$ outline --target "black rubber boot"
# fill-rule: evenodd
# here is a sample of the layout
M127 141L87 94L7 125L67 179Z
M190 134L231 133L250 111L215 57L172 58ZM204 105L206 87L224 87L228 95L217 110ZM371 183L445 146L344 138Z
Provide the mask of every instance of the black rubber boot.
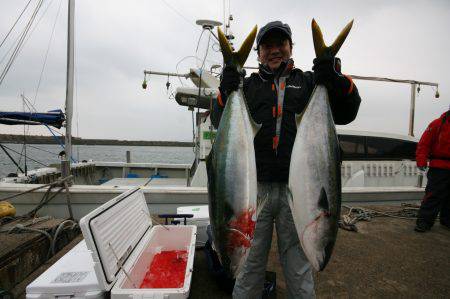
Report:
M427 223L420 219L418 219L416 223L416 226L414 230L417 232L425 232L430 230L431 228Z

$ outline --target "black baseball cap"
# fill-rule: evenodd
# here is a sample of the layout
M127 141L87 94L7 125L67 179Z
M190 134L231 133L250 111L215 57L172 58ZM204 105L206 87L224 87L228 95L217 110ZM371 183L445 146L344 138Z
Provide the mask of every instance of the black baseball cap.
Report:
M291 39L292 34L291 30L288 24L283 23L280 21L273 21L268 23L260 29L256 37L257 47L258 48L266 34L272 31L279 31L281 34L286 36L292 44L292 37Z

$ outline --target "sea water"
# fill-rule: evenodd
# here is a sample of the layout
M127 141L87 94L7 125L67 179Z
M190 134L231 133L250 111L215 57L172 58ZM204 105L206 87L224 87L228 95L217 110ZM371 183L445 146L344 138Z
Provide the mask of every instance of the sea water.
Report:
M75 160L80 161L86 160L116 162L126 162L126 151L130 151L131 155L131 162L166 163L191 164L195 158L193 148L189 147L155 146L134 146L92 145L73 145L72 156ZM45 167L51 164L60 163L58 154L63 149L58 145L36 144L29 144L25 147L21 144L3 144L6 149L23 170L25 170L25 159L28 171L34 169ZM0 177L4 177L10 173L21 173L4 151L0 149Z

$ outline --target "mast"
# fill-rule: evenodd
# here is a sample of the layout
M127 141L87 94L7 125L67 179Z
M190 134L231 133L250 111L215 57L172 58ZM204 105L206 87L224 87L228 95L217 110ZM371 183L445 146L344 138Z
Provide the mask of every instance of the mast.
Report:
M62 177L67 177L70 173L70 166L72 154L72 145L71 141L73 105L73 97L74 75L74 22L75 4L75 0L68 0L68 27L67 50L67 65L66 88L66 100L65 107L66 123L65 146L65 150L66 154L62 161L61 169Z

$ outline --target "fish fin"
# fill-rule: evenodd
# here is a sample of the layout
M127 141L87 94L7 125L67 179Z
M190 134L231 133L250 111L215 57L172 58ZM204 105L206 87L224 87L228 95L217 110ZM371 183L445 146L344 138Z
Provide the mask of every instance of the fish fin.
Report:
M324 188L322 186L320 193L318 201L318 205L321 210L327 212L329 211L329 204L326 192Z
M252 48L256 35L257 29L256 25L244 41L240 48L238 52L233 52L233 49L225 35L218 26L218 38L225 64L230 65L237 66L235 67L243 68L244 65Z
M243 67L245 63L252 48L256 36L257 28L256 24L241 46L238 52L237 53L237 59L239 64L241 68Z
M304 114L304 111L299 114L296 114L295 118L297 127L298 128L300 124Z
M322 56L326 49L326 46L324 42L323 35L319 26L315 20L314 18L313 18L311 26L312 26L312 30L314 49L315 49L316 57L318 57Z
M323 260L320 266L319 267L318 271L323 271L328 263L331 257L335 242L333 241L329 241L325 247L323 251Z
M312 27L313 42L315 50L316 57L320 57L327 53L331 55L331 56L335 56L341 47L349 33L352 27L354 19L348 23L340 33L331 46L327 47L325 44L321 30L314 18L311 25Z
M225 35L220 28L219 26L218 29L218 37L220 46L224 60L225 64L232 64L233 62L233 52L232 48L227 39Z
M209 173L212 171L212 162L213 156L212 158L213 152L213 150L211 150L209 154L207 156L205 160L206 164L206 168L208 174Z
M349 33L352 27L354 19L352 21L348 23L340 33L333 43L330 47L331 48L330 51L332 56L336 56L337 53L341 47Z
M291 190L289 186L286 186L286 193L289 204L291 204L293 201L293 195Z
M255 121L251 119L251 121L250 121L253 133L253 136L254 138L262 126L262 124L259 124L255 122Z
M214 149L211 149L211 150L207 157L206 156L206 161L207 181L207 185L209 202L209 206L214 205L215 205L215 197L212 195L215 193L215 189L214 174L213 176L214 170L214 156L213 158L214 153Z

